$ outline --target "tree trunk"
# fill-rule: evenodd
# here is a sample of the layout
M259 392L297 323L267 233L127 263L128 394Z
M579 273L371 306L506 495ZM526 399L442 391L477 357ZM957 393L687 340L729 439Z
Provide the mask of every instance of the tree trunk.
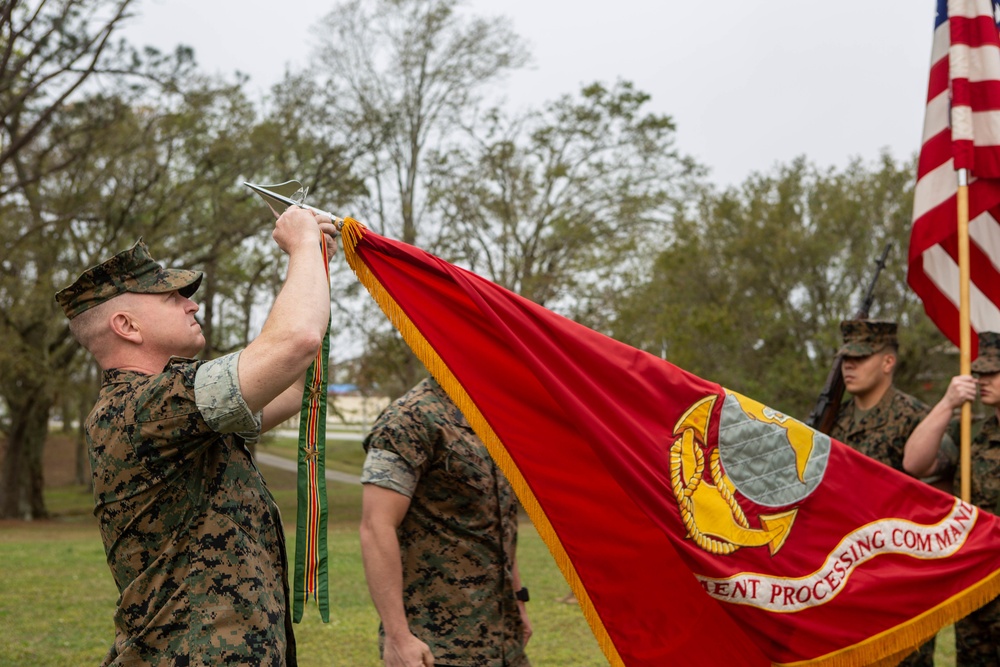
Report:
M92 408L97 400L102 372L95 360L91 359L87 363L84 386L77 394L76 462L75 471L75 482L80 485L85 484L92 488L92 479L86 442L85 422Z
M201 316L202 332L206 341L201 358L206 359L214 358L217 345L215 338L214 325L215 315L214 311L216 287L216 261L214 257L204 264L203 271L204 275L200 290L202 318Z
M76 484L80 485L87 484L92 480L88 474L87 455L87 448L83 422L82 418L78 426L75 441L75 458L76 460L74 480Z
M52 403L52 397L46 394L40 386L14 400L7 399L11 409L11 430L2 475L3 484L0 488L0 519L21 519L28 520L48 518L43 495L44 481L42 456L47 433L47 423Z

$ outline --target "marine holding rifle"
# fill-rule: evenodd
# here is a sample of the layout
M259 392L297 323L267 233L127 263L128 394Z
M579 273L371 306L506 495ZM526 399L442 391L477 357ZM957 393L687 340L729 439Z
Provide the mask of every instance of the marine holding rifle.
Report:
M860 319L841 322L843 345L839 352L845 388L853 396L841 407L830 433L831 437L874 459L904 473L903 460L904 447L909 436L929 411L928 406L918 399L895 388L893 378L898 359L897 323L891 321ZM941 472L923 480L950 493L950 472L954 471L955 449L953 444L942 449Z

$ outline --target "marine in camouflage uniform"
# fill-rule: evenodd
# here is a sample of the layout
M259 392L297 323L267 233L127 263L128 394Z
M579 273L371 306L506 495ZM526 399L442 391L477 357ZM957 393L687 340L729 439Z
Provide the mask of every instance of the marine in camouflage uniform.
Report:
M983 510L993 513L1000 513L1000 429L997 419L1000 414L1000 332L979 332L979 354L971 366L972 375L959 375L952 378L945 393L908 440L905 450L905 467L912 474L927 474L936 472L939 466L942 437L949 434L953 441L960 441L960 422L954 415L963 404L974 401L978 393L983 403L991 412L988 417L973 423L970 450L971 457L970 502ZM963 667L994 667L1000 664L1000 602L996 599L955 623L956 665ZM954 477L955 488L960 488L961 476L959 470Z
M410 503L396 531L402 560L403 604L410 632L429 646L436 666L473 667L528 667L523 642L525 629L515 595L516 573L517 504L510 485L493 462L487 450L453 402L432 378L421 382L383 412L363 444L367 452L361 483L377 486L408 497ZM384 623L380 630L380 648L384 648Z
M857 396L850 399L843 405L829 435L865 455L899 471L905 472L903 465L904 447L910 435L929 411L928 406L918 399L899 390L890 382L895 361L879 386L870 390L873 394L884 387L884 391L873 406L863 410L857 403ZM894 355L898 344L896 323L882 320L848 320L841 323L843 345L839 351L846 364L856 363L863 364L873 355L888 350ZM900 663L901 667L932 667L936 641L932 638ZM949 444L942 448L942 468L953 467L954 447ZM922 480L940 488L942 476L938 474ZM950 488L950 476L945 484ZM870 395L865 398L876 398Z
M888 389L876 405L868 410L860 410L852 398L843 406L829 436L848 445L857 451L902 472L903 449L909 435L927 413L929 407L919 400L893 387Z
M279 511L245 444L260 435L262 412L253 413L245 402L237 370L242 351L206 362L169 355L171 350L195 354L205 343L194 316L198 306L188 300L203 279L200 272L163 268L154 261L142 241L86 272L56 296L77 339L93 353L104 369L100 396L85 425L94 483L95 507L108 563L120 594L114 619L115 639L103 665L296 665L295 645L291 624L284 534ZM276 223L275 238L303 244L292 249L295 253L316 235L314 216L297 211ZM295 270L296 278L324 271L321 261ZM296 373L301 361L295 356L287 361L292 367L279 378ZM276 402L267 406L279 418L289 410ZM279 383L272 393L254 393L255 401L288 387ZM142 333L142 338L123 338L121 333ZM124 300L124 294L145 295Z
M1000 404L988 406L994 408L989 416L973 425L973 436L970 442L971 466L970 502L985 511L1000 515L1000 423L998 419ZM1000 597L956 622L955 626L956 646L956 665L972 667L995 667L1000 664ZM979 353L971 368L972 372L1000 389L1000 381L996 380L1000 371L1000 333L982 331L979 335ZM960 437L960 423L956 420L950 424L951 437L957 442ZM960 476L955 476L955 487L959 488ZM996 397L989 402L995 403Z
M238 353L205 363L175 357L163 373L153 376L113 369L105 371L99 401L85 424L94 478L95 507L109 564L121 595L115 617L116 641L106 664L158 664L166 655L177 664L218 664L224 662L270 665L294 664L294 643L288 613L287 565L280 514L244 443L259 434L260 422L239 403L235 374ZM212 411L198 408L205 401L214 405Z
M904 446L911 433L929 411L929 407L918 399L899 390L892 384L890 374L890 383L875 405L866 410L859 407L853 397L842 406L830 435L859 452L904 473L903 460ZM844 344L838 353L845 358L866 358L889 347L894 352L898 345L896 323L880 320L849 320L841 323ZM946 438L940 451L939 470L935 475L923 478L924 481L950 492L950 483L957 457L957 450L950 438ZM944 479L946 484L939 484Z

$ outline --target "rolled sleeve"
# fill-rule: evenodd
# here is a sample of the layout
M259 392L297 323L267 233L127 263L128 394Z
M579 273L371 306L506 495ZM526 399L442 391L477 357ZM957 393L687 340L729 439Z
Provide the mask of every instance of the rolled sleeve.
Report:
M368 451L360 480L362 484L370 484L395 491L412 499L419 478L417 472L400 456L394 452L373 448Z
M241 395L237 368L240 351L204 363L199 366L195 378L195 402L206 422L214 431L221 433L236 433L247 439L254 439L259 435L261 427L261 415L252 413Z

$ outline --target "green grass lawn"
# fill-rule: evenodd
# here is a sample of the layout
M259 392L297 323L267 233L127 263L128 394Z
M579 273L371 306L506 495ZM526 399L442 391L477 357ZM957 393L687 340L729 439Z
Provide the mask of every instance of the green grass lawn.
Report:
M359 475L365 458L365 453L361 444L356 440L340 440L329 437L326 444L326 466L328 470L334 470ZM291 459L296 459L298 443L295 439L277 436L271 436L266 434L258 446L259 451L285 457Z
M0 562L4 573L0 581L0 666L74 667L99 664L113 637L112 617L117 593L109 573L94 520L78 518L44 522L0 530ZM302 667L338 665L380 666L376 640L378 619L365 585L356 528L340 523L329 530L331 623L324 625L315 606L306 608L302 623L295 627ZM523 575L531 584L533 599L529 607L536 633L528 651L536 665L607 665L578 607L557 601L569 591L548 551L529 522L522 526L520 556ZM353 487L330 485L331 502L341 499L343 489L355 497L346 502L359 504L360 493Z
M46 503L55 520L5 524L0 530L0 666L74 667L99 664L113 638L113 616L117 592L106 564L89 491L79 486L48 489ZM365 585L357 530L361 504L361 486L328 483L331 622L324 625L315 606L306 608L303 621L295 627L300 662L303 667L336 666L379 667L377 635L378 618ZM535 666L598 666L607 664L578 606L559 601L570 591L548 550L528 520L522 521L518 553L522 577L533 593L529 608L535 633L528 649ZM295 474L264 467L263 471L282 512L289 540L289 557L294 554ZM357 474L364 457L359 442L330 442L328 467ZM294 442L277 439L267 442L261 450L294 457Z
M113 616L117 593L105 561L88 489L70 486L46 490L46 504L56 519L31 523L8 523L0 526L0 667L75 667L99 664L113 638ZM369 598L364 578L357 529L361 505L361 486L328 483L331 623L323 624L315 607L308 607L295 633L302 667L324 666L379 667L377 640L378 617ZM527 651L535 667L594 667L607 664L578 606L562 601L570 590L547 549L529 521L522 520L518 556L522 578L533 594L528 607L535 633ZM264 473L282 511L289 540L289 557L294 554L295 474L265 467ZM359 442L330 441L327 467L357 474L363 459ZM953 633L949 627L938 635L936 667L954 667ZM263 451L294 458L295 443L286 439L271 439L262 446Z

